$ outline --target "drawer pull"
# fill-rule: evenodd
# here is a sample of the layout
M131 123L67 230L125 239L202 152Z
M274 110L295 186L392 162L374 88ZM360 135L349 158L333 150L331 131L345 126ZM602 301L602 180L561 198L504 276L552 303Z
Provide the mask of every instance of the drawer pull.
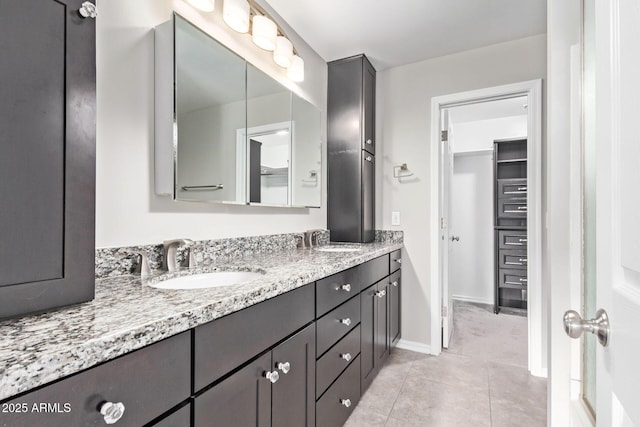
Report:
M124 404L121 402L115 403L106 401L102 403L99 408L100 415L103 415L106 424L114 424L120 420L124 414L125 408Z
M523 238L525 239L519 239L519 242L527 242L528 241L527 238Z
M376 296L379 298L383 298L386 294L386 290L383 290L376 292L375 295Z
M393 261L397 262L395 263L402 264L402 260L403 259L399 258Z
M345 319L340 319L339 322L347 326L350 326L352 322L350 318L343 318Z
M520 282L506 281L505 281L505 284L512 285L522 286L524 284Z
M346 353L344 354L340 354L340 358L341 358L348 362L352 359L352 355L350 353Z
M519 281L522 282L528 282L528 279L526 278L519 278Z
M520 210L526 210L527 208L527 206L518 206L517 209Z
M277 368L283 372L284 374L288 374L291 368L290 362L285 362L283 363L279 363L277 364Z
M519 259L520 262L527 262L528 259L526 258L522 258L524 259Z
M337 290L341 291L350 292L351 290L351 286L348 282L347 284L343 284L338 287Z
M392 285L395 287L399 286L398 285L398 281L394 281L393 283L392 281Z
M352 403L350 399L341 399L340 402L342 405L348 408L350 407Z
M521 266L524 264L521 262L505 262L505 265L514 265Z
M518 186L517 191L527 191L527 187L526 186L524 187L519 187Z
M277 371L268 371L264 373L264 377L268 379L272 384L276 383L279 379L279 375Z

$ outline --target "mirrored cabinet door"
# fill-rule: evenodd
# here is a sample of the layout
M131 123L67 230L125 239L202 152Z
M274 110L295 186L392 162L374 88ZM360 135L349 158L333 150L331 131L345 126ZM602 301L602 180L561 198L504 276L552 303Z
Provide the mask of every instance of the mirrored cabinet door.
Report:
M320 111L310 103L295 95L287 88L234 53L186 20L175 14L173 19L155 28L156 62L156 115L155 184L156 194L172 196L174 200L294 207L321 207L321 136Z

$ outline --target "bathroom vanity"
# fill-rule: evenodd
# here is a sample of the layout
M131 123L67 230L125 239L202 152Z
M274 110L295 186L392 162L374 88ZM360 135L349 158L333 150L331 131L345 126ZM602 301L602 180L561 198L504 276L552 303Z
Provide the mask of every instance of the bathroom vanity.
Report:
M98 280L96 299L90 303L53 312L0 323L0 331L6 339L0 352L0 394L0 426L35 426L104 425L107 421L126 426L194 426L217 425L340 426L345 422L400 336L400 243L373 243L353 252L322 252L311 248L248 256L226 261L225 267L236 270L249 268L263 273L259 278L239 285L198 290L165 290L150 288L141 278L130 275ZM198 269L220 269L223 265L215 263Z

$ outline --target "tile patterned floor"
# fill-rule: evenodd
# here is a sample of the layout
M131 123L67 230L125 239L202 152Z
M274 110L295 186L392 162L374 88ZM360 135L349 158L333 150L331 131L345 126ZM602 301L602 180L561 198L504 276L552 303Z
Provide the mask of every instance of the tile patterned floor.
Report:
M399 349L394 351L346 423L345 427L375 427L379 426L396 427L463 427L467 426L516 427L541 427L546 425L546 380L531 376L527 370L527 322L525 317L493 314L490 308L460 302L456 302L454 310L454 330L450 348L437 357Z

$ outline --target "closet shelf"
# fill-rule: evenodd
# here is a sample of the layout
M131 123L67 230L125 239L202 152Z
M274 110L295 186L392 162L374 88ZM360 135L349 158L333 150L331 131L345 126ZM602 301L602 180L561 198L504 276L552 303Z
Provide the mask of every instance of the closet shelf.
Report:
M498 165L499 164L504 163L512 163L525 162L528 160L525 158L516 158L518 159L513 159L497 160Z

